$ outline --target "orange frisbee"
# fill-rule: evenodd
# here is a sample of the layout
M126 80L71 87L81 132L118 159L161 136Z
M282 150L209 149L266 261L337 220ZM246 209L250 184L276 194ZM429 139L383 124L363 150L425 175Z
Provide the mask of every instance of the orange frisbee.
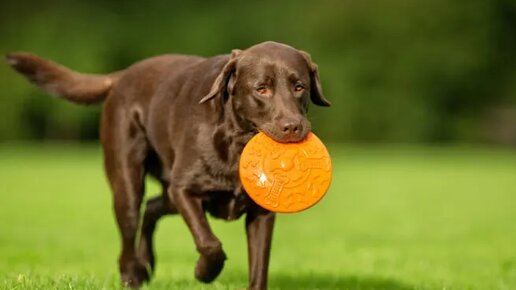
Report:
M296 143L278 143L266 135L260 132L251 139L244 148L240 158L239 169L240 180L248 195L260 206L271 211L286 213L298 212L306 209L317 203L326 193L330 184L332 173L330 156L325 146L315 134L309 133L303 141Z

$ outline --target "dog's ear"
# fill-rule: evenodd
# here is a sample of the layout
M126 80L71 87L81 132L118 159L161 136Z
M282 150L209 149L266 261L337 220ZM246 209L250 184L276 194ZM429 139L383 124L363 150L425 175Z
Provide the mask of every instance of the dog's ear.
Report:
M233 49L229 61L225 65L220 73L215 80L211 88L209 93L200 100L199 104L204 103L212 99L217 96L224 96L224 94L228 93L228 84L232 75L233 75L236 69L236 65L240 55L242 51L238 49Z
M311 88L310 95L311 101L315 104L320 106L324 106L328 107L332 104L324 97L321 84L317 66L312 60L310 54L304 51L300 51L301 55L303 56L307 63L309 67L310 73L310 83L311 81L310 88Z

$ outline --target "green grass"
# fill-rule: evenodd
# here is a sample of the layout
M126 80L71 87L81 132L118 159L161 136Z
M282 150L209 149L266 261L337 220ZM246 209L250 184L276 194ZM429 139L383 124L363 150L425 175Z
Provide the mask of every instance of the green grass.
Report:
M271 289L516 289L516 151L457 147L450 148L420 147L361 147L333 146L334 180L326 197L315 207L305 212L278 216L274 239L269 283ZM111 197L102 171L101 154L97 146L57 145L0 145L0 289L118 289L117 259L119 242L111 208ZM197 256L191 237L182 220L176 217L168 217L160 223L156 239L158 263L154 280L145 288L152 289L235 289L247 287L247 259L243 221L228 223L212 219L214 230L222 241L229 259L221 276L211 285L200 284L193 277L193 269ZM154 184L148 189L147 197L159 192Z

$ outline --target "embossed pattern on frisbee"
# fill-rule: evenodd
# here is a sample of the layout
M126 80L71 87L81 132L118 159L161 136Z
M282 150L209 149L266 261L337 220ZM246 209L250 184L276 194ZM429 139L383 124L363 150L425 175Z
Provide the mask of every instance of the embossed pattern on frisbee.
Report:
M325 194L329 187L331 180L331 161L327 149L315 134L309 133L305 140L297 143L278 143L266 135L260 132L249 141L242 152L239 165L239 173L242 184L248 194L256 203L264 208L275 212L290 213L304 210L316 204Z

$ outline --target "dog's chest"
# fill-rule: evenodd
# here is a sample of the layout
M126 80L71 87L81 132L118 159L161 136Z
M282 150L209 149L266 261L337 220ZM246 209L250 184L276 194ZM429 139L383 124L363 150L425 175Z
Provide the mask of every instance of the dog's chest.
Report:
M207 191L233 191L240 186L240 182L238 172L239 162L241 153L245 145L253 135L249 133L239 135L228 133L227 128L221 127L210 131L208 128L201 128L199 138L197 144L198 151L200 154L196 168L197 170L197 178L202 180L203 188Z
M229 220L233 220L239 218L248 208L250 200L247 194L243 190L238 175L238 170L236 169L225 172L223 171L216 171L212 168L209 173L199 178L201 188L200 192L203 192L203 204L205 209L214 217Z
M237 219L243 215L248 209L251 201L248 195L244 192L240 190L236 190L232 192L227 191L225 192L212 192L203 204L206 211L210 213L214 217L223 219L228 220L233 220Z
M248 210L251 201L247 194L242 190L242 186L238 174L238 167L241 153L250 136L242 136L238 138L228 136L220 128L209 134L209 141L199 142L199 144L204 144L205 147L200 149L202 153L199 162L197 180L202 192L204 192L203 202L205 210L215 217L227 220L233 220L238 218Z

